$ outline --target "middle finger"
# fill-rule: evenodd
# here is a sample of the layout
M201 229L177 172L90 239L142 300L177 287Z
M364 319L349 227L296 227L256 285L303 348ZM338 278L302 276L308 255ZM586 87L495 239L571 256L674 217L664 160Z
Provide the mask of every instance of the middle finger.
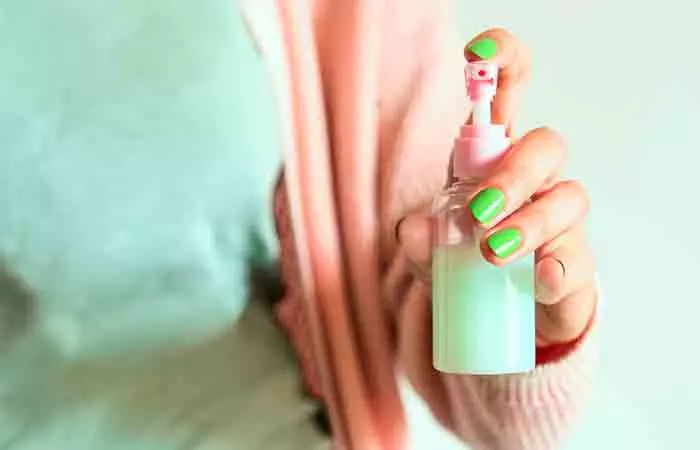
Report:
M557 133L547 128L539 128L530 132L512 146L503 160L496 168L495 172L482 183L468 204L471 213L478 223L487 228L494 226L510 214L518 209L537 192L557 178L563 167L566 159L566 152L564 142Z

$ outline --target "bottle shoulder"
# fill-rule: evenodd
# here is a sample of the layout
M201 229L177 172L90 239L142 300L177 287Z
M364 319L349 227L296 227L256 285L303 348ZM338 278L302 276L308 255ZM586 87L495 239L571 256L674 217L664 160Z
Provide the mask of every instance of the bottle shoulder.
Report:
M453 207L463 207L480 183L480 180L464 179L466 180L459 180L448 185L435 197L433 204L433 211L437 212L446 208L450 209Z

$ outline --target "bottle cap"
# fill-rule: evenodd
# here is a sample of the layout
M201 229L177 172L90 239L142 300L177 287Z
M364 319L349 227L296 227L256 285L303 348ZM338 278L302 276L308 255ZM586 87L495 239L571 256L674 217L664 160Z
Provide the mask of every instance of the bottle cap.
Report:
M487 61L468 62L465 68L465 81L467 94L473 105L470 123L465 123L461 128L459 137L455 139L453 153L453 176L460 178L484 178L506 152L510 145L510 140L507 136L505 126L491 123L491 104L496 94L498 78L498 68L494 63Z

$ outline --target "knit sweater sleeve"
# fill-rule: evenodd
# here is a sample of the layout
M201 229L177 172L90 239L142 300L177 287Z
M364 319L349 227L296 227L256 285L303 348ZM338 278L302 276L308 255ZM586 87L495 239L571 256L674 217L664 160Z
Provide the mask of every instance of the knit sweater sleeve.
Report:
M427 402L438 419L474 449L506 450L558 448L573 426L589 389L596 362L595 325L594 320L579 339L566 345L538 350L538 366L533 372L522 375L492 376L446 376L433 371L431 363L430 294L411 273L410 264L396 247L394 232L397 222L408 213L425 207L444 182L453 140L460 124L466 119L467 111L463 75L462 41L455 39L454 13L449 2L439 1L419 11L415 7L412 16L387 19L387 23L401 28L401 33L387 28L384 55L385 67L380 114L382 122L382 195L383 255L390 255L385 262L384 291L387 306L395 316L402 368L418 392ZM391 39L400 34L404 42L400 46Z
M453 422L455 431L475 448L512 450L519 449L543 450L560 448L573 427L589 388L594 364L593 338L590 334L564 358L555 362L541 364L530 374L489 377L464 376L445 379L452 402Z
M590 386L596 361L595 328L593 324L574 344L565 347L538 351L538 367L530 374L487 377L473 376L440 375L432 369L430 362L430 326L420 327L421 319L403 322L397 319L398 325L404 327L397 332L413 336L414 340L399 345L399 353L410 353L412 358L399 358L405 365L400 369L409 375L409 379L418 393L422 396L438 419L473 449L498 450L545 450L558 448L573 426ZM283 270L289 291L277 311L280 322L286 330L297 353L307 389L318 398L322 399L320 384L315 368L298 293L297 276L283 182L275 194L275 213L282 245ZM429 299L417 280L405 281L413 277L400 254L384 278L386 298L400 305L396 309L396 317L404 315L413 307L424 308L423 323L430 323Z
M395 316L399 366L438 418L473 449L506 450L557 448L570 429L585 398L595 364L594 328L589 329L581 339L569 346L541 351L538 368L529 374L491 377L463 376L444 376L434 371L430 363L430 298L421 282L415 279L393 238L393 231L398 220L410 211L424 207L443 183L453 137L466 114L466 101L463 88L461 46L454 37L453 14L446 1L424 2L425 7L402 8L398 0L387 1L382 30L381 67L377 78L380 96L377 100L379 131L381 240L384 272L382 278L386 306ZM283 271L288 291L277 311L280 321L289 334L301 360L307 386L318 396L322 394L310 351L309 339L299 298L298 277L283 183L279 184L275 198L277 224L282 246Z

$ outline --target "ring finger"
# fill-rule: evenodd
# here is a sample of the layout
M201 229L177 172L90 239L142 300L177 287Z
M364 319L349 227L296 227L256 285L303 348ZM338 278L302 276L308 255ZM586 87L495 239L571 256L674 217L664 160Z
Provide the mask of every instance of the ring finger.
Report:
M524 206L485 234L481 244L482 252L486 260L496 265L503 265L527 253L533 252L540 247L578 224L585 215L588 208L588 201L584 190L578 183L571 181L564 181L558 183L550 190L541 195L534 201Z

